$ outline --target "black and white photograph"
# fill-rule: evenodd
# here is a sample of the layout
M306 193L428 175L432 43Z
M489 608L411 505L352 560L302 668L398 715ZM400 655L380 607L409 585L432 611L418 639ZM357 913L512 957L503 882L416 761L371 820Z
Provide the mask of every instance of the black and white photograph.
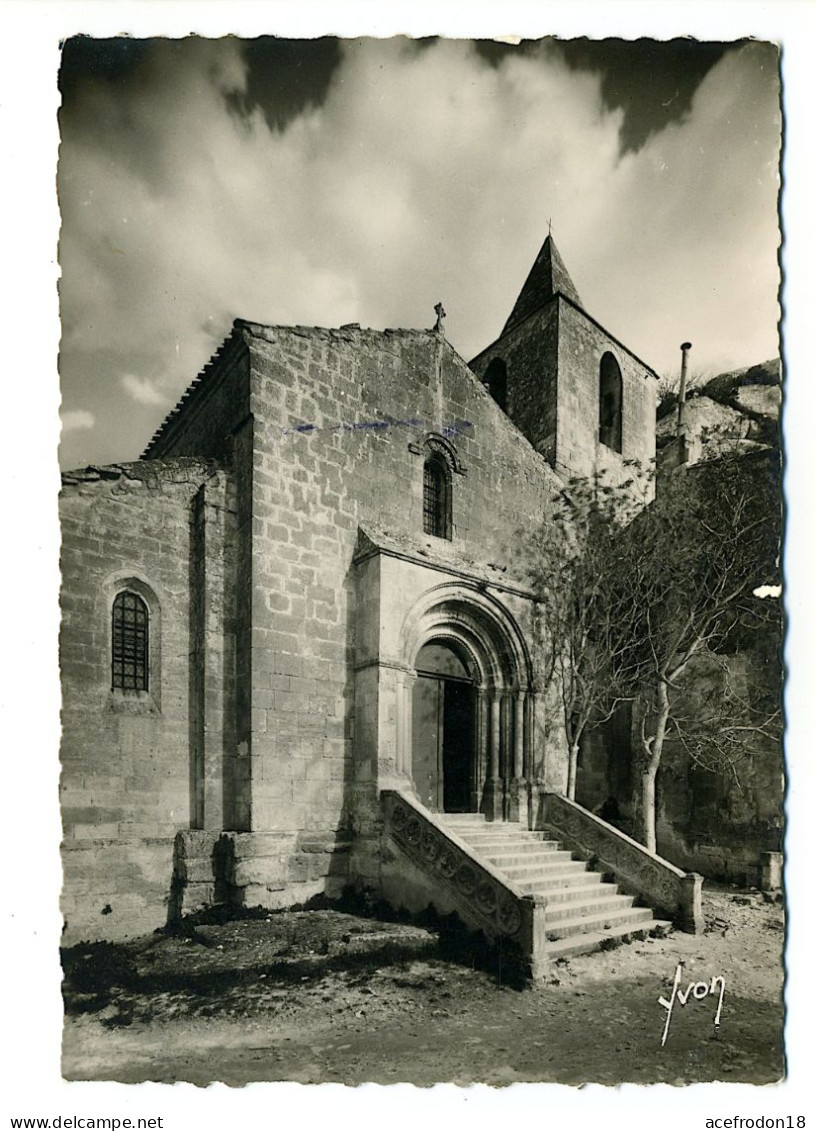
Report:
M788 719L788 406L784 43L733 20L730 35L614 34L340 34L330 21L309 36L279 33L270 7L269 27L255 34L105 31L73 24L54 52L55 390L52 461L54 749L48 751L57 884L47 909L61 1076L69 1088L93 1085L281 1085L487 1085L499 1096L515 1085L662 1085L667 1108L694 1085L771 1085L733 1107L756 1126L803 1127L807 1111L780 1101L790 1067L786 951L791 915L788 799L797 782Z

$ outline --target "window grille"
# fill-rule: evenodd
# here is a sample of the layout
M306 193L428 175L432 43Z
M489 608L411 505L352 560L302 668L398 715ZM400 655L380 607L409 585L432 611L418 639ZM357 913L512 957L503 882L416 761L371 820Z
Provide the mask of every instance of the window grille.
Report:
M442 458L433 456L426 460L424 467L423 496L423 524L424 532L442 538L450 538L450 493L447 469Z
M147 606L140 596L130 591L125 591L118 594L114 601L112 613L112 689L148 691L149 627L149 616Z

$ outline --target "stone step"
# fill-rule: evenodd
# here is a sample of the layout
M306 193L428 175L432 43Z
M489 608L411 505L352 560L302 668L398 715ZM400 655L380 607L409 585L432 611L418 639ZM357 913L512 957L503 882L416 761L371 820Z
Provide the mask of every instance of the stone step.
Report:
M548 941L547 954L551 960L592 952L602 948L604 944L613 941L628 942L645 937L655 930L668 931L673 927L672 922L651 918L634 924L621 924L605 930L588 932Z
M513 887L525 894L533 894L548 895L551 891L565 889L572 889L590 882L589 877L597 876L597 882L601 883L603 879L602 873L587 873L584 866L577 862L577 870L569 871L555 871L522 880L507 878Z
M545 894L549 890L580 887L590 884L599 884L603 878L599 873L597 881L589 878L592 874L588 872L579 865L576 870L529 870L516 875L506 871L502 873L512 886L523 893Z
M480 824L470 823L453 824L449 827L462 829L468 836L479 837L490 835L497 837L513 836L534 839L539 839L543 836L551 838L555 835L552 831L529 830L520 824L509 822L505 823L485 822Z
M583 882L575 885L557 886L547 885L547 892L538 892L537 894L545 895L548 905L578 902L588 899L596 899L608 896L617 896L621 894L616 885L597 882L588 884Z
M549 852L560 852L569 857L573 855L571 851L563 849L558 841L526 840L518 837L512 838L503 838L487 837L481 840L474 837L461 837L471 848L483 854L498 853L511 853L527 854L531 852L539 852L543 850Z
M652 920L653 914L650 908L638 908L630 906L626 908L596 912L571 918L558 919L552 927L546 926L547 920L545 912L545 926L547 938L552 940L592 931L605 931L617 926Z
M575 870L584 872L586 868L586 861L580 860L574 860L571 854L552 850L545 853L494 853L480 852L479 855L496 867L509 875L514 875L540 868L545 872L550 872L557 867L569 870L569 864L575 864Z
M496 860L501 860L501 853L478 852L479 860L485 860L502 872L515 873L518 868L528 872L532 869L539 869L543 872L586 872L586 862L582 860L575 860L567 853L552 852L545 856L518 854L513 855L514 860L518 860L518 864L497 864Z
M564 903L554 903L549 900L545 915L546 930L555 929L561 924L595 919L632 908L634 901L633 897L617 894L614 890L608 895L597 894L593 897ZM653 913L648 909L636 909L647 910L649 915Z
M481 859L489 861L493 866L501 869L517 867L530 867L539 866L546 869L551 869L555 867L564 867L577 862L581 867L586 867L586 862L575 858L571 853L558 850L549 850L545 853L511 852L502 852L495 849L488 852L474 849L475 854ZM505 861L501 864L496 862L500 860ZM506 862L513 859L514 863Z
M656 918L650 908L634 907L634 897L625 894L601 872L589 871L587 863L571 850L563 848L554 830L530 831L514 822L487 822L478 814L456 814L444 818L452 831L469 846L476 858L488 863L503 875L517 891L546 898L545 925L548 955L552 958L590 952L616 940L625 941L672 925Z
M522 844L535 846L548 845L561 847L561 842L557 839L550 836L520 832L501 834L496 834L488 828L477 832L466 829L455 829L456 835L470 843L475 844L494 843L500 845Z

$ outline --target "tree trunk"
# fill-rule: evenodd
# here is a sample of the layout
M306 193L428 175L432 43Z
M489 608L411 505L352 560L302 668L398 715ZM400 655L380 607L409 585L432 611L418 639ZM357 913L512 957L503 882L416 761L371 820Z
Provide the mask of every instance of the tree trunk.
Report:
M644 743L645 762L642 767L640 778L641 794L640 817L641 831L640 840L649 851L656 852L656 779L661 760L670 707L666 680L660 679L657 686L658 709L654 723L654 733L648 743Z
M577 764L579 749L579 745L577 741L569 745L567 793L568 799L573 800L575 799L577 773Z
M657 767L651 758L648 765L641 775L641 833L640 840L649 851L656 852L656 821L655 788Z

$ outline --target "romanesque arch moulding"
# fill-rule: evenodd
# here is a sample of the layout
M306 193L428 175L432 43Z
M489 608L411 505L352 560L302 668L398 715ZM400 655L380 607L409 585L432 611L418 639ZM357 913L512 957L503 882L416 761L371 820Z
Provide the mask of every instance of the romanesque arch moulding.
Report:
M408 445L409 451L416 455L430 456L435 455L444 460L451 474L462 476L467 476L467 469L461 461L455 443L445 435L439 432L424 432Z
M521 630L509 611L496 599L474 584L444 583L426 592L405 615L400 635L400 676L396 690L396 769L398 777L410 781L413 746L412 723L412 698L418 652L424 645L435 641L455 646L468 657L474 679L475 701L475 807L491 819L518 820L526 807L527 784L533 778L535 691L529 650Z

